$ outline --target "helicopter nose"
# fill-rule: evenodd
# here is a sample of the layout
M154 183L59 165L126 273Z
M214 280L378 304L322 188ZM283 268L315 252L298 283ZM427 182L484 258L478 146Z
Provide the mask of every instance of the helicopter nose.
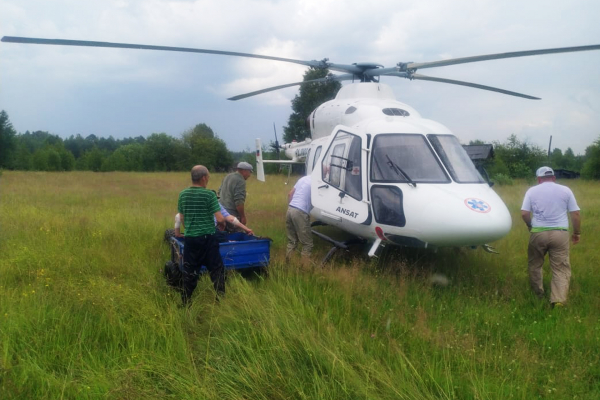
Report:
M510 231L512 224L512 219L506 206L497 194L486 185L450 185L444 188L432 188L427 196L430 200L424 208L422 203L420 209L412 207L414 212L411 216L407 207L406 214L406 228L418 230L417 237L422 241L437 246L469 246L486 244L502 238ZM406 195L407 206L415 206L411 202ZM422 224L419 228L418 224Z

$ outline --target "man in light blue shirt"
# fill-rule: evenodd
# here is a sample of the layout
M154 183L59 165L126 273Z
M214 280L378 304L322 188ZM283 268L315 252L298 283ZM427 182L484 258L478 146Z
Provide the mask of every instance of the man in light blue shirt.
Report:
M300 241L302 245L302 258L305 263L309 261L313 245L309 214L311 207L311 180L310 176L303 176L296 184L292 190L288 193L288 200L289 204L286 216L286 226L288 241L286 252L286 259L288 261Z

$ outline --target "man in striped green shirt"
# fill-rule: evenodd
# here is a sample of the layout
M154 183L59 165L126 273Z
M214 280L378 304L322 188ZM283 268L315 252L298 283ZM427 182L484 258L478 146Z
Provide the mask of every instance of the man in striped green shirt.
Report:
M184 262L182 299L184 304L188 302L197 285L198 277L197 270L204 264L210 273L211 280L218 295L223 295L225 291L225 272L223 262L219 250L219 244L215 235L215 217L218 224L223 224L225 220L220 211L220 207L215 192L206 189L210 176L208 169L201 165L196 165L191 169L192 186L185 189L180 193L178 203L178 211L185 230L184 247Z

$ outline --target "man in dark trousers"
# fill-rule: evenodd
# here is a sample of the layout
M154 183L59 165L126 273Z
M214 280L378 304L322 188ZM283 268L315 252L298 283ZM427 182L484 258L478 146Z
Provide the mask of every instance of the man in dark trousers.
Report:
M579 243L581 231L581 221L579 208L572 192L568 187L557 184L554 172L550 167L541 167L536 172L538 185L530 188L526 193L521 210L521 216L531 233L528 248L528 265L530 284L533 291L541 299L544 295L542 276L542 267L546 253L548 253L552 272L550 302L553 307L562 307L567 300L571 273L571 269L569 257L569 236L573 244ZM573 233L569 235L569 214L573 227Z
M215 235L215 218L218 224L223 224L225 220L220 211L220 206L214 191L206 189L210 176L208 169L201 165L195 165L191 171L192 186L185 189L179 194L178 206L181 222L185 229L184 250L184 263L182 300L184 304L188 303L197 285L198 277L197 271L203 264L209 270L211 280L217 293L217 298L225 293L225 270L219 250L219 244Z

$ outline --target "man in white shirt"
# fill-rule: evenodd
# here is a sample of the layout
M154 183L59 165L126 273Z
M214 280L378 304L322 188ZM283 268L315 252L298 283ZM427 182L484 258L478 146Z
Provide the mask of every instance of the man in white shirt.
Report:
M299 241L302 245L302 250L301 254L304 262L308 262L313 246L313 241L311 232L310 219L309 213L311 208L311 180L310 176L303 176L296 184L293 189L288 193L288 200L289 204L286 216L286 226L288 241L286 253L286 260L290 258L292 253L296 248Z
M554 172L550 167L541 167L536 172L538 184L527 191L521 209L521 216L531 233L528 248L528 266L530 285L535 294L541 299L544 294L542 279L542 267L546 253L548 253L552 273L550 301L553 307L562 307L567 299L571 274L569 255L569 221L568 214L570 214L573 227L571 238L573 244L579 243L581 230L581 222L579 208L572 192L568 187L555 183L556 179Z

